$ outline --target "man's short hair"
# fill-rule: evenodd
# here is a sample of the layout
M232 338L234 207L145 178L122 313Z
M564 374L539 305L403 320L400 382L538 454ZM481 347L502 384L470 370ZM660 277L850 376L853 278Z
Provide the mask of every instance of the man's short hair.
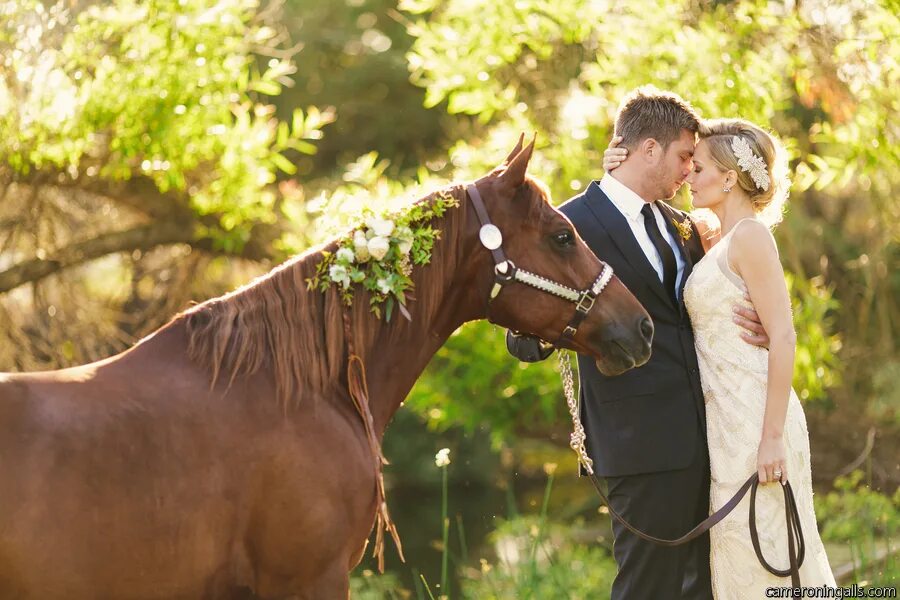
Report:
M645 139L652 138L661 144L664 150L668 148L669 144L680 137L682 129L697 133L700 125L700 118L694 108L686 101L675 93L661 91L653 86L644 86L634 90L624 98L616 116L615 135L623 137L620 145L633 150Z

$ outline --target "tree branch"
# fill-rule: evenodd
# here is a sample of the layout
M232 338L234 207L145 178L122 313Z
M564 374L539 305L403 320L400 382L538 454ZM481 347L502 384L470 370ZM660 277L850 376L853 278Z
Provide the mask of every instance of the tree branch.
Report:
M178 243L186 243L196 249L220 255L228 255L261 262L283 260L288 257L272 248L272 242L279 237L283 230L276 225L261 224L252 228L251 239L238 252L228 252L215 246L213 238L198 235L195 226L196 221L170 222L151 223L127 230L109 233L87 240L74 243L58 250L48 257L29 259L0 272L0 293L4 293L21 285L37 281L62 270L110 254L138 250L145 251L157 246Z
M75 243L58 250L51 256L26 260L0 273L0 293L6 292L23 284L40 280L63 269L71 267L113 253L137 250L145 251L159 245L177 243L192 243L195 234L192 223L163 222L144 225L128 230L109 233L87 240Z
M72 178L65 173L45 170L22 176L0 167L0 181L7 183L14 182L35 188L47 185L61 191L75 190L107 198L144 214L153 219L152 223L121 231L104 234L91 239L73 243L56 251L50 256L29 259L0 272L0 294L26 283L37 281L62 270L109 254L139 250L147 250L156 246L175 243L187 243L196 249L215 254L233 256L261 262L284 260L287 256L275 249L272 243L284 233L284 223L258 223L252 226L248 240L239 251L227 251L218 246L213 237L199 233L200 230L217 230L220 226L220 214L197 215L191 208L189 195L181 191L161 192L151 179L138 175L124 181L114 181L89 177Z
M194 214L190 207L189 195L177 191L161 192L151 179L138 175L124 181L113 181L91 177L81 177L77 179L60 177L47 183L59 189L73 189L108 198L156 219L171 220L189 217Z

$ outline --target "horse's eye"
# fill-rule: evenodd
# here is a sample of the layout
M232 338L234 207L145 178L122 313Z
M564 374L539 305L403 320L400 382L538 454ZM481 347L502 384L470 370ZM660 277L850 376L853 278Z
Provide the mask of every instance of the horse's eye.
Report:
M575 241L575 237L571 231L566 230L553 235L553 242L560 247L570 247L574 245Z

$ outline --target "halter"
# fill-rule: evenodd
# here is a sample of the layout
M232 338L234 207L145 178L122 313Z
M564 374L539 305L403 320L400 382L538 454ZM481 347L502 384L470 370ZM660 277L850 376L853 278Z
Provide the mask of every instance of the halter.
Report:
M588 289L579 291L541 276L517 267L512 261L507 258L502 248L503 237L499 229L491 222L480 194L474 184L468 184L466 189L481 225L479 239L482 245L491 252L495 264L494 268L495 280L488 300L488 304L499 295L505 285L516 281L562 298L575 304L575 313L572 317L554 345L559 345L575 335L578 328L590 312L596 299L613 277L613 268L605 263L600 274Z

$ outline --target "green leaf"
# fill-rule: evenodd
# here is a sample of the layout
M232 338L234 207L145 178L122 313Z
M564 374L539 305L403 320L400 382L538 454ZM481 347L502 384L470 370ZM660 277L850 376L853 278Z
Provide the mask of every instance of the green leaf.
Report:
M293 112L292 119L291 129L294 135L298 135L306 129L304 118L304 111L300 108L295 108Z
M261 79L259 79L254 81L250 84L249 89L270 96L277 96L281 91L281 87L277 82Z
M317 147L311 143L301 140L291 140L290 147L304 154L313 155L317 153Z
M394 305L394 298L390 294L385 302L386 321L390 323Z
M296 166L290 161L281 154L279 153L273 153L271 157L272 163L278 168L282 171L288 174L292 174L296 173Z

